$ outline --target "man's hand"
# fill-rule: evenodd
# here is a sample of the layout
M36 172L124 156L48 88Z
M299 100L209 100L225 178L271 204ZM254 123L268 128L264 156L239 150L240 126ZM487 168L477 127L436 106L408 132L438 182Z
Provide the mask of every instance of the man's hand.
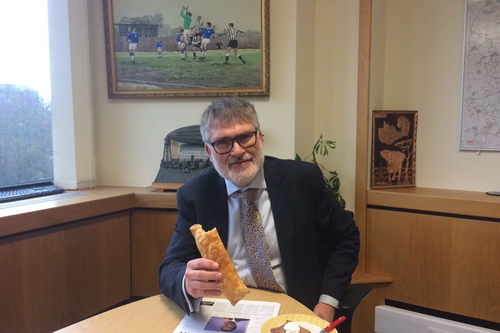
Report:
M330 323L333 321L335 312L335 308L333 306L323 303L318 303L315 307L313 312L316 314L322 319L329 322Z
M185 275L185 289L188 295L192 296L193 298L197 298L207 296L220 296L222 293L222 274L218 271L219 265L211 260L202 258L189 261L187 264Z

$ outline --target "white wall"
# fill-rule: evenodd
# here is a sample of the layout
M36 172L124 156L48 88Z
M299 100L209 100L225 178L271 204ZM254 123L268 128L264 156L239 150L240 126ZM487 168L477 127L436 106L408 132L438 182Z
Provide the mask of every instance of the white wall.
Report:
M211 101L205 98L173 99L138 99L132 100L108 99L104 43L102 1L88 0L91 49L91 57L96 159L97 180L100 185L146 186L154 182L162 155L164 138L170 132L180 127L199 123L199 117ZM295 149L295 122L296 58L297 0L273 0L270 7L271 15L270 25L271 37L271 98L251 98L259 115L265 137L265 153L283 158L293 158Z
M357 102L357 82L359 15L359 1L331 0L317 0L316 4L315 87L315 134L316 140L321 132L323 137L337 142L337 147L330 156L322 159L322 163L330 169L338 171L341 181L341 193L347 203L347 209L354 210L355 173L356 124Z
M51 99L54 164L54 183L65 189L82 189L94 186L95 173L93 133L89 46L87 4L86 0L48 0L49 28L49 41L51 53L50 60L52 101Z
M460 124L460 110L464 30L464 1L452 0L403 0L387 0L384 90L384 110L418 110L417 150L416 161L416 186L421 187L482 191L500 189L500 153L484 152L478 155L474 152L462 152L458 151Z
M295 94L296 112L295 117L296 121L295 132L295 152L304 159L310 151L315 138L314 128L315 110L315 102L314 98L315 94L315 68L316 64L315 59L315 32L316 0L299 0L297 3L297 21L300 25L296 32L296 77L296 87Z

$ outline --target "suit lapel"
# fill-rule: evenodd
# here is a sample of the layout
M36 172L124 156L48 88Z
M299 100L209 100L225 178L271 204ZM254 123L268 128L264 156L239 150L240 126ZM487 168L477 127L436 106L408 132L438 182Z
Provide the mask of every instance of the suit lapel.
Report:
M292 275L293 269L293 206L291 190L290 186L283 171L279 169L274 160L266 158L264 166L264 173L272 209L279 246L286 277L288 284L288 294L291 287L290 281L293 281Z
M228 238L229 218L227 198L227 191L224 179L217 174L217 177L214 183L213 190L211 197L208 202L207 211L205 218L206 221L210 221L210 225L217 228L220 237L226 249L227 248Z

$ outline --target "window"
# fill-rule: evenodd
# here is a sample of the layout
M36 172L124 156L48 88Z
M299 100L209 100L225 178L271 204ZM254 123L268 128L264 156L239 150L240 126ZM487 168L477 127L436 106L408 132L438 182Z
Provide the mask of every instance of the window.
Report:
M3 47L0 68L0 187L31 183L39 183L53 179L52 127L49 55L48 20L46 0L18 0L5 3L2 9L4 26L11 28L3 31L2 41Z

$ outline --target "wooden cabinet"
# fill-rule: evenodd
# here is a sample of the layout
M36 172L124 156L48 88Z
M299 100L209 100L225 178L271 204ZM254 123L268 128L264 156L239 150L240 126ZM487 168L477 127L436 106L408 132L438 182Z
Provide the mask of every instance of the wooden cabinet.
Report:
M394 211L383 209L368 209L367 230L367 253L366 268L370 273L394 277L394 282L388 285L385 296L392 300L495 322L500 322L500 291L498 287L500 280L500 224L498 220L486 220L481 218L448 216L409 212Z
M128 211L79 221L0 239L0 332L50 332L83 319L113 305L130 298L130 220Z
M132 295L146 297L156 295L160 293L159 282L159 265L163 260L173 234L175 225L177 218L177 211L171 210L136 209L132 211L131 220L131 231Z

